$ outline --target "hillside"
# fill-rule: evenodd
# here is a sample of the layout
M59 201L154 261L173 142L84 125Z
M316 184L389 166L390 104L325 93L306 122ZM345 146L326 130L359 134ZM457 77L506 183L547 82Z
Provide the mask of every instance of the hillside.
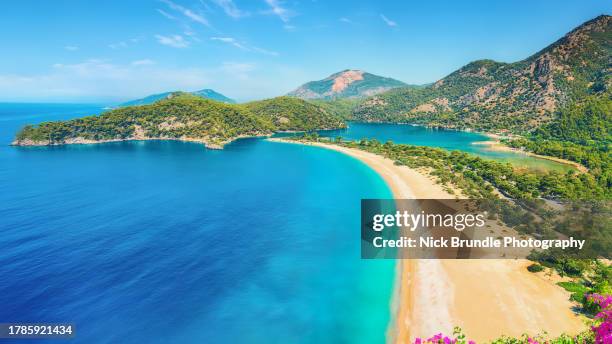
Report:
M568 105L571 101L611 88L610 74L612 63L612 16L603 15L581 25L554 43L530 57L516 63L503 63L490 60L483 60L472 62L431 85L423 88L398 88L369 98L353 110L354 120L373 121L409 122L460 128L471 128L483 130L495 130L506 129L517 132L529 131L553 120L555 111Z
M557 157L577 162L587 167L600 183L608 186L612 185L612 170L609 165L612 160L610 149L612 145L612 92L609 91L588 96L573 103L556 113L555 120L538 128L525 137L507 142L509 145L539 154Z
M402 82L394 79L379 76L359 70L346 70L334 74L322 80L308 82L288 94L288 96L311 100L312 99L323 99L327 100L345 98L355 98L371 96L394 88L409 86Z
M166 92L158 94L150 95L146 97L126 102L119 105L119 107L141 105L148 105L160 100L170 98L181 93L187 93L186 92L174 91L172 92ZM192 92L188 92L188 93L201 97L207 99L214 100L226 103L237 103L233 100L211 89L203 89L201 90Z
M303 100L285 97L276 98L242 105L227 104L205 99L189 94L179 94L150 105L132 106L112 110L99 115L64 121L42 123L36 126L28 125L17 134L14 145L53 145L106 142L115 141L161 139L201 142L210 148L220 148L225 144L240 137L269 135L275 131L292 130L307 130L337 128L345 126L344 122L334 116L329 115L327 111Z
M285 96L271 99L244 104L252 113L271 122L278 131L299 131L319 129L332 129L346 126L344 121L330 111L318 105L299 99Z

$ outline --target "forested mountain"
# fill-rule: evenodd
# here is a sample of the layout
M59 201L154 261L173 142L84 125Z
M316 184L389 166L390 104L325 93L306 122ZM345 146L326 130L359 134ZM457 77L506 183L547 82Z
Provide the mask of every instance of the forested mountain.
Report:
M353 110L353 119L363 121L374 121L409 122L452 127L491 130L507 129L518 132L528 131L553 120L556 111L588 95L602 92L611 87L612 51L612 16L602 15L578 27L554 43L530 57L516 63L503 63L490 60L483 60L472 62L431 85L421 88L397 88L369 98Z
M47 122L34 126L28 125L18 133L13 145L50 145L105 142L127 140L170 139L200 142L211 148L219 148L238 137L269 135L275 131L292 130L305 130L339 128L345 126L344 122L324 109L300 99L282 97L240 105L227 104L202 98L191 94L180 93L150 105L132 106L112 110L97 116L92 116L65 121Z
M371 96L398 87L407 87L406 83L390 78L382 77L359 70L345 70L334 74L322 80L308 82L288 94L290 96L305 99L326 99L324 100L347 98L355 98Z
M345 127L344 121L329 110L315 104L296 98L284 96L266 100L247 103L243 105L254 114L271 122L277 131L299 131L319 129L331 129Z
M146 97L139 99L126 102L119 105L121 107L127 106L142 105L148 105L160 100L170 98L175 95L180 94L186 92L175 91L173 92L166 92L158 94L150 95ZM211 89L203 89L198 91L188 92L192 94L203 98L208 99L214 100L226 103L237 103L233 100Z
M534 136L545 139L553 139L585 145L593 144L599 142L607 144L612 144L612 92L607 92L599 94L588 96L572 104L559 112L556 120L535 130Z
M525 149L539 154L557 157L577 162L589 168L590 172L599 178L602 184L612 188L611 150L612 146L612 92L608 91L587 96L574 102L556 113L555 120L538 128L524 138L512 140L508 142L511 146Z

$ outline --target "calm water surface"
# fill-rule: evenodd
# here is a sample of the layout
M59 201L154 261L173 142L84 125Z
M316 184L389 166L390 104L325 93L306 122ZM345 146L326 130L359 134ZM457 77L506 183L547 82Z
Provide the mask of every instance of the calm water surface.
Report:
M8 147L15 131L25 123L68 118L101 111L99 107L72 105L46 105L0 104L0 297L0 322L73 322L77 327L76 343L234 343L243 342L276 343L383 343L389 322L394 262L359 260L359 200L364 197L390 197L390 192L380 177L359 161L332 151L253 139L237 141L222 151L205 150L200 144L173 142L132 142L54 147Z
M389 323L394 262L359 260L359 199L364 198L387 198L392 195L380 177L360 162L333 151L254 139L239 140L220 151L208 150L194 143L152 141L46 147L9 147L16 131L25 124L78 117L102 112L102 106L71 104L0 104L0 322L73 322L77 327L76 343L217 343L250 342L281 343L383 343ZM479 134L397 125L352 123L348 130L329 132L325 135L356 139L374 137L381 140L458 149L493 158L514 160L521 158L488 151L471 143L487 139Z
M490 140L487 136L477 133L461 131L429 128L405 124L390 124L360 123L350 122L348 129L321 132L321 136L334 137L340 136L349 140L359 140L363 138L375 138L382 142L390 140L396 143L401 143L425 146L438 147L450 150L459 150L478 155L484 158L491 159L502 162L507 162L522 167L537 171L545 171L554 170L562 172L572 169L571 166L544 159L537 158L516 152L503 152L490 150L487 146L477 143Z

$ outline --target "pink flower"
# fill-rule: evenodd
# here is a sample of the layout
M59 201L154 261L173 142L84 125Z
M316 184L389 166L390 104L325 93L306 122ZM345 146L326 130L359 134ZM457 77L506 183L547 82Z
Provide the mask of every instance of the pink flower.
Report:
M434 344L457 344L459 340L456 338L447 336L441 333L439 333L427 339L417 338L415 338L414 344L423 344L427 343ZM470 340L467 344L476 344L474 341ZM463 340L462 343L466 343ZM456 332L455 335L457 334Z
M595 318L602 322L597 325L592 327L595 336L595 343L600 344L607 344L612 343L612 295L606 295L592 294L587 296L588 299L598 304L601 308L601 312L596 315Z

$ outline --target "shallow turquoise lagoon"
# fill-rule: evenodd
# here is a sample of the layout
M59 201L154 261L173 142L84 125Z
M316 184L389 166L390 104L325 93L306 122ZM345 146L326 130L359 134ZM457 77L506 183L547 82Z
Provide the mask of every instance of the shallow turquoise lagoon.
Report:
M362 123L350 122L348 129L319 132L322 136L333 137L340 136L349 140L359 140L363 138L375 138L382 142L390 140L396 143L402 143L415 145L437 147L452 150L458 150L478 155L484 158L510 163L516 166L528 168L540 172L553 170L562 172L572 169L571 166L544 159L528 156L522 153L490 150L487 145L479 144L481 142L491 140L486 136L479 133L431 128L406 124L390 124Z

